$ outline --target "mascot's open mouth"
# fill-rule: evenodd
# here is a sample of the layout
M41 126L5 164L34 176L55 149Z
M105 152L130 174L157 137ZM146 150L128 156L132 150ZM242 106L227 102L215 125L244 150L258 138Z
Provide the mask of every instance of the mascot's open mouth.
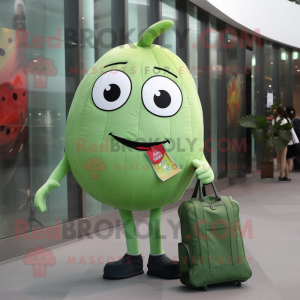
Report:
M161 144L170 143L170 141L168 140L163 141L159 142L148 143L138 142L131 141L117 136L111 133L108 135L110 135L119 142L124 145L133 149L140 151L148 151L150 150L152 146L160 145Z

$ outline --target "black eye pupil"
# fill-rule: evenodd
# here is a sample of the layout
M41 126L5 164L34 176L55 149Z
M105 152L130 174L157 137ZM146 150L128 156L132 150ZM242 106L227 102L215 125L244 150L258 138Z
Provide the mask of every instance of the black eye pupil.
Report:
M104 95L103 93L105 99L110 102L116 101L120 97L121 93L120 87L118 85L114 84L111 84L107 86L104 91Z
M169 93L167 91L163 90L158 90L154 96L154 101L157 107L158 106L160 108L167 108L171 103L171 97Z

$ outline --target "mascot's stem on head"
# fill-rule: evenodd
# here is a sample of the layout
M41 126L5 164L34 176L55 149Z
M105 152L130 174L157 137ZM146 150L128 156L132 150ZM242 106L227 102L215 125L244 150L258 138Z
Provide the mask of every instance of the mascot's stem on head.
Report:
M180 199L196 173L197 177L205 184L213 181L214 176L203 154L204 143L203 138L203 120L201 104L194 81L188 69L181 59L169 50L157 45L153 45L153 41L161 34L172 27L173 22L166 20L155 24L145 31L134 48L129 46L114 48L101 57L94 65L92 69L97 71L88 73L81 82L74 97L68 116L65 138L65 154L61 162L35 196L35 204L42 212L46 211L46 196L54 189L59 187L59 183L70 170L81 187L96 200L119 209L126 236L127 252L121 260L106 264L104 271L104 278L115 279L127 278L143 273L143 262L139 246L136 228L132 211L150 210L149 238L150 242L150 253L148 263L148 274L163 278L179 278L179 265L164 254L161 237L161 221L162 207L175 202ZM180 141L180 146L169 150L165 146L171 141ZM120 151L112 151L110 145L114 144ZM195 141L192 148L187 141ZM104 151L101 145L107 145Z
M174 22L169 20L165 20L154 24L145 31L140 38L137 44L138 47L148 47L152 46L153 43L156 38L163 33L173 27Z

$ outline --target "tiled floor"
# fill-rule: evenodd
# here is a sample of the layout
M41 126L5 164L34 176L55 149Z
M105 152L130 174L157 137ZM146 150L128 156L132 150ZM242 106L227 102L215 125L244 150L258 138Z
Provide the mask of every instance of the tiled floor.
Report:
M126 246L122 228L115 229L81 239L51 248L52 254L56 260L55 266L47 266L46 277L34 277L33 265L26 265L21 257L4 262L0 264L0 300L84 299L88 300L97 299L173 299L235 299L268 300L284 299L291 300L300 298L300 173L292 173L293 182L289 183L283 183L272 180L248 179L247 183L233 187L221 194L231 196L240 203L242 229L247 222L252 222L253 238L247 234L244 240L246 248L246 254L251 260L250 266L253 272L253 277L239 288L232 285L213 286L206 292L199 290L191 290L183 286L179 280L163 280L146 275L149 250L149 243L146 237L148 219L137 223L140 236L140 247L145 260L144 265L145 274L125 280L111 281L102 278L104 264L109 259L117 259L126 252ZM177 244L180 240L180 229L172 229L179 221L177 209L164 212L162 222L162 234L166 235L164 242L164 248L169 257L177 257Z

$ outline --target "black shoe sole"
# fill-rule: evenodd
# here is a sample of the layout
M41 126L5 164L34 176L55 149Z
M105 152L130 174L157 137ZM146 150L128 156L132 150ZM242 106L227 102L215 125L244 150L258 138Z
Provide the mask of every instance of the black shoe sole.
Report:
M178 275L170 276L163 276L162 274L150 271L148 271L147 274L153 276L165 279L179 279L180 277L178 273Z
M103 278L106 279L110 279L115 280L120 279L124 279L140 275L144 273L143 269L142 271L134 272L129 274L123 275L105 275L104 273Z

